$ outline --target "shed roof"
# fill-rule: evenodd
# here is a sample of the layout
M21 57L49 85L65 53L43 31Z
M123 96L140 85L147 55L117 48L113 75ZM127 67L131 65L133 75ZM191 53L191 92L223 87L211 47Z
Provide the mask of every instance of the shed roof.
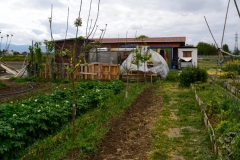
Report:
M147 37L149 38L144 38L144 42L148 43L151 42L184 42L186 41L186 37ZM126 43L126 42L128 43L141 42L141 40L136 40L136 38L104 38L100 40L102 41L100 42L105 43ZM65 40L63 39L59 39L61 40L55 40L55 42L60 42ZM66 41L73 40L75 39L73 38L68 38L70 39L66 39ZM91 40L99 40L99 38L94 38L92 39L88 39Z
M152 42L184 42L186 41L186 37L150 37L148 38L144 38L144 42L149 42L147 43ZM134 38L104 38L100 41L103 43L126 43L124 42L130 43L137 42L141 42L141 40L137 40ZM92 39L94 40L98 40L100 39L94 38Z

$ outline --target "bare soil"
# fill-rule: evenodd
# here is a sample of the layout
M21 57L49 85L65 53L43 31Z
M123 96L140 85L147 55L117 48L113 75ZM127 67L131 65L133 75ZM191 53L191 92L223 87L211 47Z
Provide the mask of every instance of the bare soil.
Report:
M34 96L36 93L36 95L40 93L45 93L52 92L50 91L54 88L48 86L48 84L46 83L26 82L22 83L18 83L14 81L8 80L3 80L5 81L1 81L5 84L0 86L0 103L3 102L7 102L11 101L22 100L27 98L30 96Z
M132 159L149 159L149 154L151 143L151 131L159 117L159 113L161 112L163 108L162 97L154 94L155 89L153 85L143 91L135 100L130 107L125 110L124 116L120 119L114 120L111 124L111 128L106 135L98 149L99 150L99 154L89 156L91 160L102 160L104 159L109 160Z

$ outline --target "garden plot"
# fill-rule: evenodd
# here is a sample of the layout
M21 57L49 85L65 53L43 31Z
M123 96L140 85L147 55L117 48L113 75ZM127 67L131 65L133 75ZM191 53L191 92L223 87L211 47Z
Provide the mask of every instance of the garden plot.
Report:
M196 88L197 94L202 101L206 104L206 112L216 134L216 141L220 148L219 153L219 157L226 159L230 158L231 159L239 159L240 157L240 113L240 103L239 99L234 96L226 90L220 86L212 82L209 84L205 83L201 84L195 84L194 87Z
M0 159L14 159L18 157L19 151L28 146L37 140L44 138L58 131L62 126L70 121L71 117L71 103L72 99L71 97L72 93L71 89L66 88L62 90L57 88L53 93L44 95L40 95L21 101L6 103L0 105L0 137ZM93 81L81 84L76 86L77 100L77 116L79 116L86 112L92 108L104 106L104 101L110 97L114 95L119 93L123 87L123 82L115 80L108 83L105 83L97 81Z

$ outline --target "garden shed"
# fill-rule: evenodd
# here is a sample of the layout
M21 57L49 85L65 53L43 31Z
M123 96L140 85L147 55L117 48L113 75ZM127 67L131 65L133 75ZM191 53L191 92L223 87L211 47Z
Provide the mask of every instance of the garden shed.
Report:
M182 46L184 47L179 47L178 50L178 69L183 68L187 66L197 66L197 52L198 48L193 46Z

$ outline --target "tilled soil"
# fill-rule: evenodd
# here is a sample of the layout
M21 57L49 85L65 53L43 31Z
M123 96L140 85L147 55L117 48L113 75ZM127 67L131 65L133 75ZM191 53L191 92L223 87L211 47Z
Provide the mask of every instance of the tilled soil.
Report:
M8 100L13 101L25 99L34 95L34 93L38 94L37 92L45 93L50 92L54 88L49 88L46 83L27 82L23 83L17 83L13 81L6 80L2 82L6 85L0 86L0 103L10 101Z
M130 107L126 109L124 116L121 119L115 120L112 123L111 128L102 141L101 145L99 147L99 154L90 156L90 160L105 160L140 159L149 159L149 151L151 144L151 131L159 117L159 113L161 112L163 108L162 97L154 95L154 91L155 89L153 85L142 92L135 100Z

